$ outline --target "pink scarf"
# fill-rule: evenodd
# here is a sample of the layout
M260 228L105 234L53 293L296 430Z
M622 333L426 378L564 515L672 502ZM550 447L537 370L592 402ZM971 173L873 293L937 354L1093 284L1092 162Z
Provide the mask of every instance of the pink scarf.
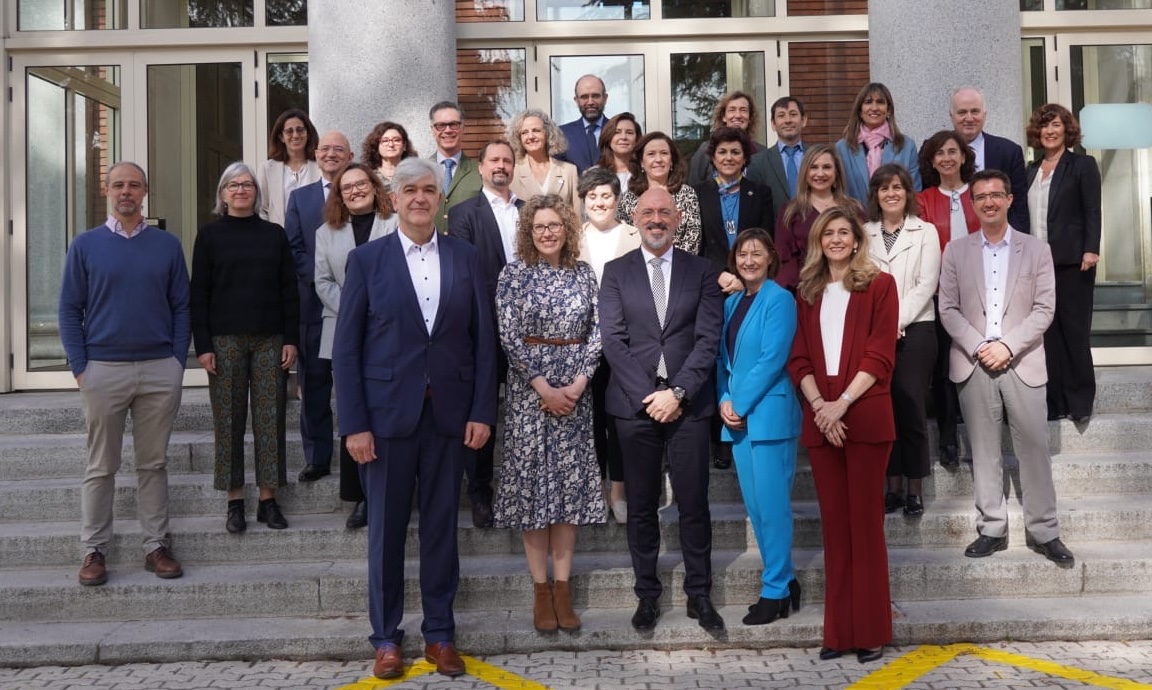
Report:
M864 145L866 150L866 165L869 178L882 163L883 144L892 138L889 125L886 120L881 126L870 130L862 124L857 137L858 142Z

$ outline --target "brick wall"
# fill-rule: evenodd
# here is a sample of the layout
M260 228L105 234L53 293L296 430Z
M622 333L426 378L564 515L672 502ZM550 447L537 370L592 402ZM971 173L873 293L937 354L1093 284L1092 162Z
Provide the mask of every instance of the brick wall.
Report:
M804 140L815 143L830 143L839 139L850 114L852 104L859 90L870 81L869 76L868 45L866 41L843 42L791 42L789 48L790 92L804 103L809 121L804 133Z
M522 98L518 103L512 98L512 113L500 111L508 108L511 92L522 90L523 84L513 84L513 51L497 50L462 49L457 51L457 78L458 102L464 110L467 125L463 135L463 149L469 156L476 155L484 144L490 140L505 138L506 121L502 118L525 108ZM516 81L522 81L522 74Z
M457 23L494 22L510 21L505 0L456 0L455 13Z
M837 15L850 15L867 14L867 0L787 0L787 11L789 16L814 16Z

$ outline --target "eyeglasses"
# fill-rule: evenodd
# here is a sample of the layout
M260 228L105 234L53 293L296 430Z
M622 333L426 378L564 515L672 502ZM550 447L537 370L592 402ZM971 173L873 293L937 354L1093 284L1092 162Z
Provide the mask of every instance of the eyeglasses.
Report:
M961 207L960 202L960 191L953 191L951 194L950 211L953 212L959 211Z
M291 127L286 127L282 130L283 134L290 135L299 134L303 134L307 133L307 129L302 126L295 126Z
M362 179L354 182L345 183L340 185L340 191L344 194L350 193L354 190L363 191L369 188L371 184L370 180L366 179Z
M404 140L399 137L381 137L379 141L380 144L384 144L397 145L402 144Z
M237 182L233 181L226 184L225 189L230 192L247 191L253 190L256 186L253 182L248 181L242 182Z
M534 224L531 228L533 233L537 235L544 235L545 233L558 234L565 228L562 222L552 222L545 224Z
M331 152L337 154L343 154L347 152L347 149L345 147L337 145L325 145L317 148L317 152L323 154Z
M460 121L452 121L450 122L437 122L432 124L433 129L438 132L443 132L450 129L456 131L460 130L464 124Z
M977 203L981 203L988 200L995 200L999 201L1008 199L1008 194L1001 192L993 192L991 193L987 193L975 195L973 197L973 201Z

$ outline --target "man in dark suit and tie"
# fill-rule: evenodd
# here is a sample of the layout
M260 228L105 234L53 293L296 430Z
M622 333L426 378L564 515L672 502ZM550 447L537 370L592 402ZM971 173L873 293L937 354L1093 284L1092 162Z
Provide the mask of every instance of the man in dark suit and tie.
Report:
M465 240L476 247L495 326L495 298L499 275L504 266L514 258L519 210L525 203L509 190L515 161L511 145L505 141L493 141L485 145L480 154L479 172L483 181L483 188L480 194L449 209L449 235ZM492 523L492 487L495 435L476 453L471 455L466 467L473 523L477 527L490 527ZM497 348L498 360L498 382L503 381L507 371L507 361L501 348Z
M321 180L294 190L289 196L285 217L285 229L295 261L300 299L300 343L297 361L297 374L302 400L300 415L301 436L306 464L297 478L303 482L314 481L330 474L333 451L333 419L331 406L332 374L330 360L319 358L322 323L322 305L314 289L316 231L323 223L323 209L333 177L354 158L347 137L342 132L330 131L321 136L316 152L317 161L321 171Z
M457 512L465 455L484 446L495 423L496 339L477 251L466 242L439 234L434 225L443 182L440 167L429 159L407 158L397 166L392 182L392 201L399 218L399 231L350 252L333 352L340 429L352 458L360 464L361 481L368 501L370 639L376 650L374 676L386 679L403 675L402 620L405 588L405 541L415 491L419 515L420 567L425 658L445 676L464 674L464 665L454 647L455 622L452 607L458 584Z
M802 139L802 132L807 123L807 118L802 101L792 96L784 96L775 101L770 108L770 123L778 138L777 145L766 147L763 156L765 170L762 174L766 179L765 184L772 190L773 219L778 218L781 210L795 195L798 175L805 148Z
M949 242L944 252L939 287L939 318L952 339L949 355L951 380L957 384L960 404L972 448L972 467L978 536L965 550L966 557L986 557L1007 548L1009 525L1003 478L1001 430L1006 417L1020 471L1026 545L1062 567L1073 568L1074 556L1061 540L1046 418L1046 390L1047 374L1043 336L1053 318L1056 300L1055 277L1051 252L1045 242L1011 228L1007 218L1013 195L1008 175L996 169L978 172L970 183L970 193L980 219L981 231Z
M597 163L600 158L599 138L601 131L607 120L604 114L604 107L608 96L604 83L598 76L588 74L579 78L576 83L574 100L581 114L580 119L561 125L561 130L567 140L568 149L557 158L573 163L580 174Z
M442 233L448 233L448 212L451 207L475 197L481 191L482 183L476 161L462 153L464 122L464 113L456 103L449 101L441 101L430 108L430 127L437 146L437 152L429 157L441 167L442 179L442 196L436 216L436 229Z
M1029 211L1027 204L1027 179L1022 148L1011 140L984 132L987 113L984 94L973 86L963 86L954 90L951 97L950 118L955 129L968 143L976 155L976 170L1002 170L1009 178L1015 195L1008 214L1008 220L1013 229L1023 233L1030 233Z
M672 197L662 188L651 188L640 197L632 219L641 234L642 247L605 264L600 295L600 325L605 356L612 371L606 398L607 412L614 417L622 451L627 509L627 532L639 604L631 623L639 631L652 631L659 616L662 586L657 572L661 529L657 512L664 458L668 458L669 474L679 512L679 534L685 569L684 588L688 597L687 614L710 632L722 631L725 624L711 602L711 525L708 498L709 468L709 423L715 407L715 372L722 320L722 296L710 261L674 248L672 242L682 219Z

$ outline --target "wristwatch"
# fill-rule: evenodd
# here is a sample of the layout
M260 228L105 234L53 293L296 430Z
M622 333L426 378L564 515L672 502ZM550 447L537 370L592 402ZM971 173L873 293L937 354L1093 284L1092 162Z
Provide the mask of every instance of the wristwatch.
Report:
M841 400L851 403L854 401L854 398L845 391L840 397Z
M686 391L683 387L678 386L674 386L670 388L670 389L674 396L677 401L682 403L685 399Z

